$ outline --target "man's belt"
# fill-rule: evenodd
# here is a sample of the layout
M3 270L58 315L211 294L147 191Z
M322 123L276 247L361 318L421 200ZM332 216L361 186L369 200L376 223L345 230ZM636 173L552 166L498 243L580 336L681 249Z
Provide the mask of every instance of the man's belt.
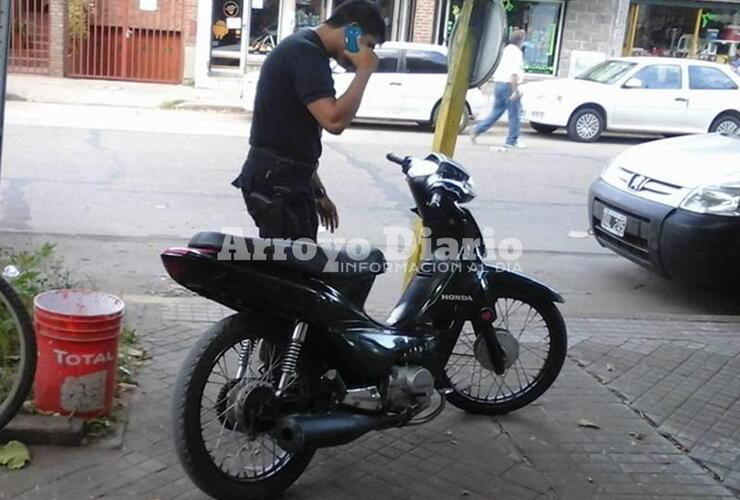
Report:
M247 162L251 164L250 168L253 172L254 185L258 190L260 184L269 186L274 195L285 198L302 199L312 196L313 191L311 181L318 165L291 159L266 148L251 147L248 156Z
M303 181L310 181L318 167L318 163L312 163L296 160L280 154L270 149L251 146L248 156L248 161L254 161L255 166L259 166L259 170L266 170L264 180L268 180L272 176L276 176L282 180L288 180L290 184L300 183Z

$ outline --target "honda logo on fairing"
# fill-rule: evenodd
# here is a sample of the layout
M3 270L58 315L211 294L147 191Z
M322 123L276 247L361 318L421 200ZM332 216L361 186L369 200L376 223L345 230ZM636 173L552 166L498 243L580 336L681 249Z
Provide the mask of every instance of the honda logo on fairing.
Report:
M473 298L472 297L468 295L448 294L444 294L440 296L442 300L451 301L461 301L472 302Z
M631 178L628 184L628 188L634 191L641 191L645 185L650 179L644 176L638 174L634 174Z

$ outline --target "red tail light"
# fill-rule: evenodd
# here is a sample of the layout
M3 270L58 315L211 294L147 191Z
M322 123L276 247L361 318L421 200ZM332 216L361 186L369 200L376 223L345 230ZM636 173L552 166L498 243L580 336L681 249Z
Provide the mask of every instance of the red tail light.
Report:
M175 281L180 282L185 276L187 263L184 257L191 256L195 257L197 256L213 258L217 257L218 251L211 249L199 249L183 247L173 247L164 251L161 256L165 268L168 273Z

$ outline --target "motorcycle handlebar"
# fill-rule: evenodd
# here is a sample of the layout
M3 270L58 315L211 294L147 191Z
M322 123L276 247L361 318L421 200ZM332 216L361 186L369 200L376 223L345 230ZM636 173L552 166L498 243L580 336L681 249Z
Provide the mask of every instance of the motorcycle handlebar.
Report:
M441 192L437 190L435 190L432 194L432 195L429 202L428 201L428 206L431 208L439 208L441 203Z
M404 165L405 161L405 158L403 158L393 153L388 153L386 156L387 160L391 162L395 163L399 165Z

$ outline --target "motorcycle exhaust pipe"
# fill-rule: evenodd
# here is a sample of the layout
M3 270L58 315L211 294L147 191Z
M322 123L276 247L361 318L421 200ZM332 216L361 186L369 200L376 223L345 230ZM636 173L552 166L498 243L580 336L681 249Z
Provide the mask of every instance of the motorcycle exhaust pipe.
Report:
M310 448L320 448L337 446L349 443L370 431L381 428L388 424L388 417L381 416L341 413L332 413L323 415L295 415L284 418L278 422L277 429L278 445L287 452L295 452L305 447Z

